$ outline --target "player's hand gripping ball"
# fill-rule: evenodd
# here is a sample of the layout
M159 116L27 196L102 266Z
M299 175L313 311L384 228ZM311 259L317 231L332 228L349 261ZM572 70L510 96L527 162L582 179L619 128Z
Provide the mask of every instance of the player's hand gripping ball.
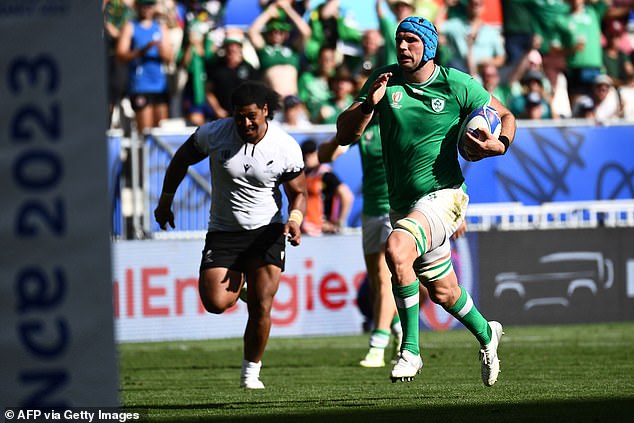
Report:
M467 131L478 138L478 128L487 128L495 138L499 137L501 130L501 120L496 110L490 106L483 106L475 109L466 117L459 132L460 139L458 145L460 153L465 159L469 160L464 153L463 148L463 144L465 141Z

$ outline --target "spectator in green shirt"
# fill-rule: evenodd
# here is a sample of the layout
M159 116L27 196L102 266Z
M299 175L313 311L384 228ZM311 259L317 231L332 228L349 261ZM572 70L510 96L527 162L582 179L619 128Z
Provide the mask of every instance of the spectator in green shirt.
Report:
M566 75L572 104L578 96L590 94L595 77L599 76L602 70L601 21L607 9L607 5L604 0L592 0L587 3L583 0L566 0L570 8L570 13L559 16L556 23L560 38L560 43L555 48L566 56Z
M315 8L310 12L309 19L309 24L312 32L311 36L306 45L305 52L306 57L311 64L316 63L321 47L327 47L337 50L341 55L352 54L357 54L361 41L362 33L357 24L340 6L339 0L327 0Z
M268 6L254 21L248 31L249 38L257 53L260 64L260 72L264 81L283 97L298 95L298 77L300 69L301 54L311 33L310 27L295 10L288 0L278 0ZM299 34L296 43L292 43L290 36L293 27L297 29Z
M299 97L306 106L308 110L310 119L312 121L317 118L321 104L330 99L331 96L329 88L329 78L334 74L336 67L336 52L334 48L325 46L320 49L318 57L317 65L311 70L303 72L299 78Z

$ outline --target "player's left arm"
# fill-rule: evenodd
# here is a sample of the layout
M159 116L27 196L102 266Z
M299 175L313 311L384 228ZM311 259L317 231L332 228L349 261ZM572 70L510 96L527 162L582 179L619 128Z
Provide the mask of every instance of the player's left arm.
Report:
M296 246L300 244L301 240L301 226L307 205L307 189L305 173L301 171L293 178L288 180L283 183L284 188L289 204L289 218L284 228L284 232L292 246Z

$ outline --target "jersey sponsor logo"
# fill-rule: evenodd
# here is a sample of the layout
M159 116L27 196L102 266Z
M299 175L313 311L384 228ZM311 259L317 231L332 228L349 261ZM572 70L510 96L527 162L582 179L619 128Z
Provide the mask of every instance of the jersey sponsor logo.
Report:
M400 109L403 105L399 104L403 97L403 93L401 91L397 91L391 94L392 102L390 105L393 109L394 108Z
M445 101L444 99L436 98L431 100L431 104L432 108L435 112L439 112L443 110L445 105Z

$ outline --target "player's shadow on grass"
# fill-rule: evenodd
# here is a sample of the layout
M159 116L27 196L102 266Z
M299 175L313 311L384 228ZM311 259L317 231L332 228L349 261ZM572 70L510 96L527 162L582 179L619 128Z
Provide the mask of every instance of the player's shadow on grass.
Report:
M137 407L145 409L148 413L141 421L188 422L275 423L295 422L308 423L335 423L422 422L463 423L528 422L573 422L577 423L588 422L619 422L630 421L634 412L634 397L614 400L543 402L512 404L489 404L474 406L426 407L422 403L420 407L396 408L375 408L366 402L359 404L337 404L332 401L324 401L323 410L310 413L275 415L270 412L254 413L253 406L265 408L267 403L257 402L257 404L242 403L214 404L204 404L180 406ZM219 409L226 408L232 416L224 415L202 416L198 413L190 418L182 415L188 410ZM167 410L178 410L179 417L169 418ZM249 416L236 416L242 407ZM154 414L161 414L154 420L147 416ZM280 403L268 403L271 409Z

